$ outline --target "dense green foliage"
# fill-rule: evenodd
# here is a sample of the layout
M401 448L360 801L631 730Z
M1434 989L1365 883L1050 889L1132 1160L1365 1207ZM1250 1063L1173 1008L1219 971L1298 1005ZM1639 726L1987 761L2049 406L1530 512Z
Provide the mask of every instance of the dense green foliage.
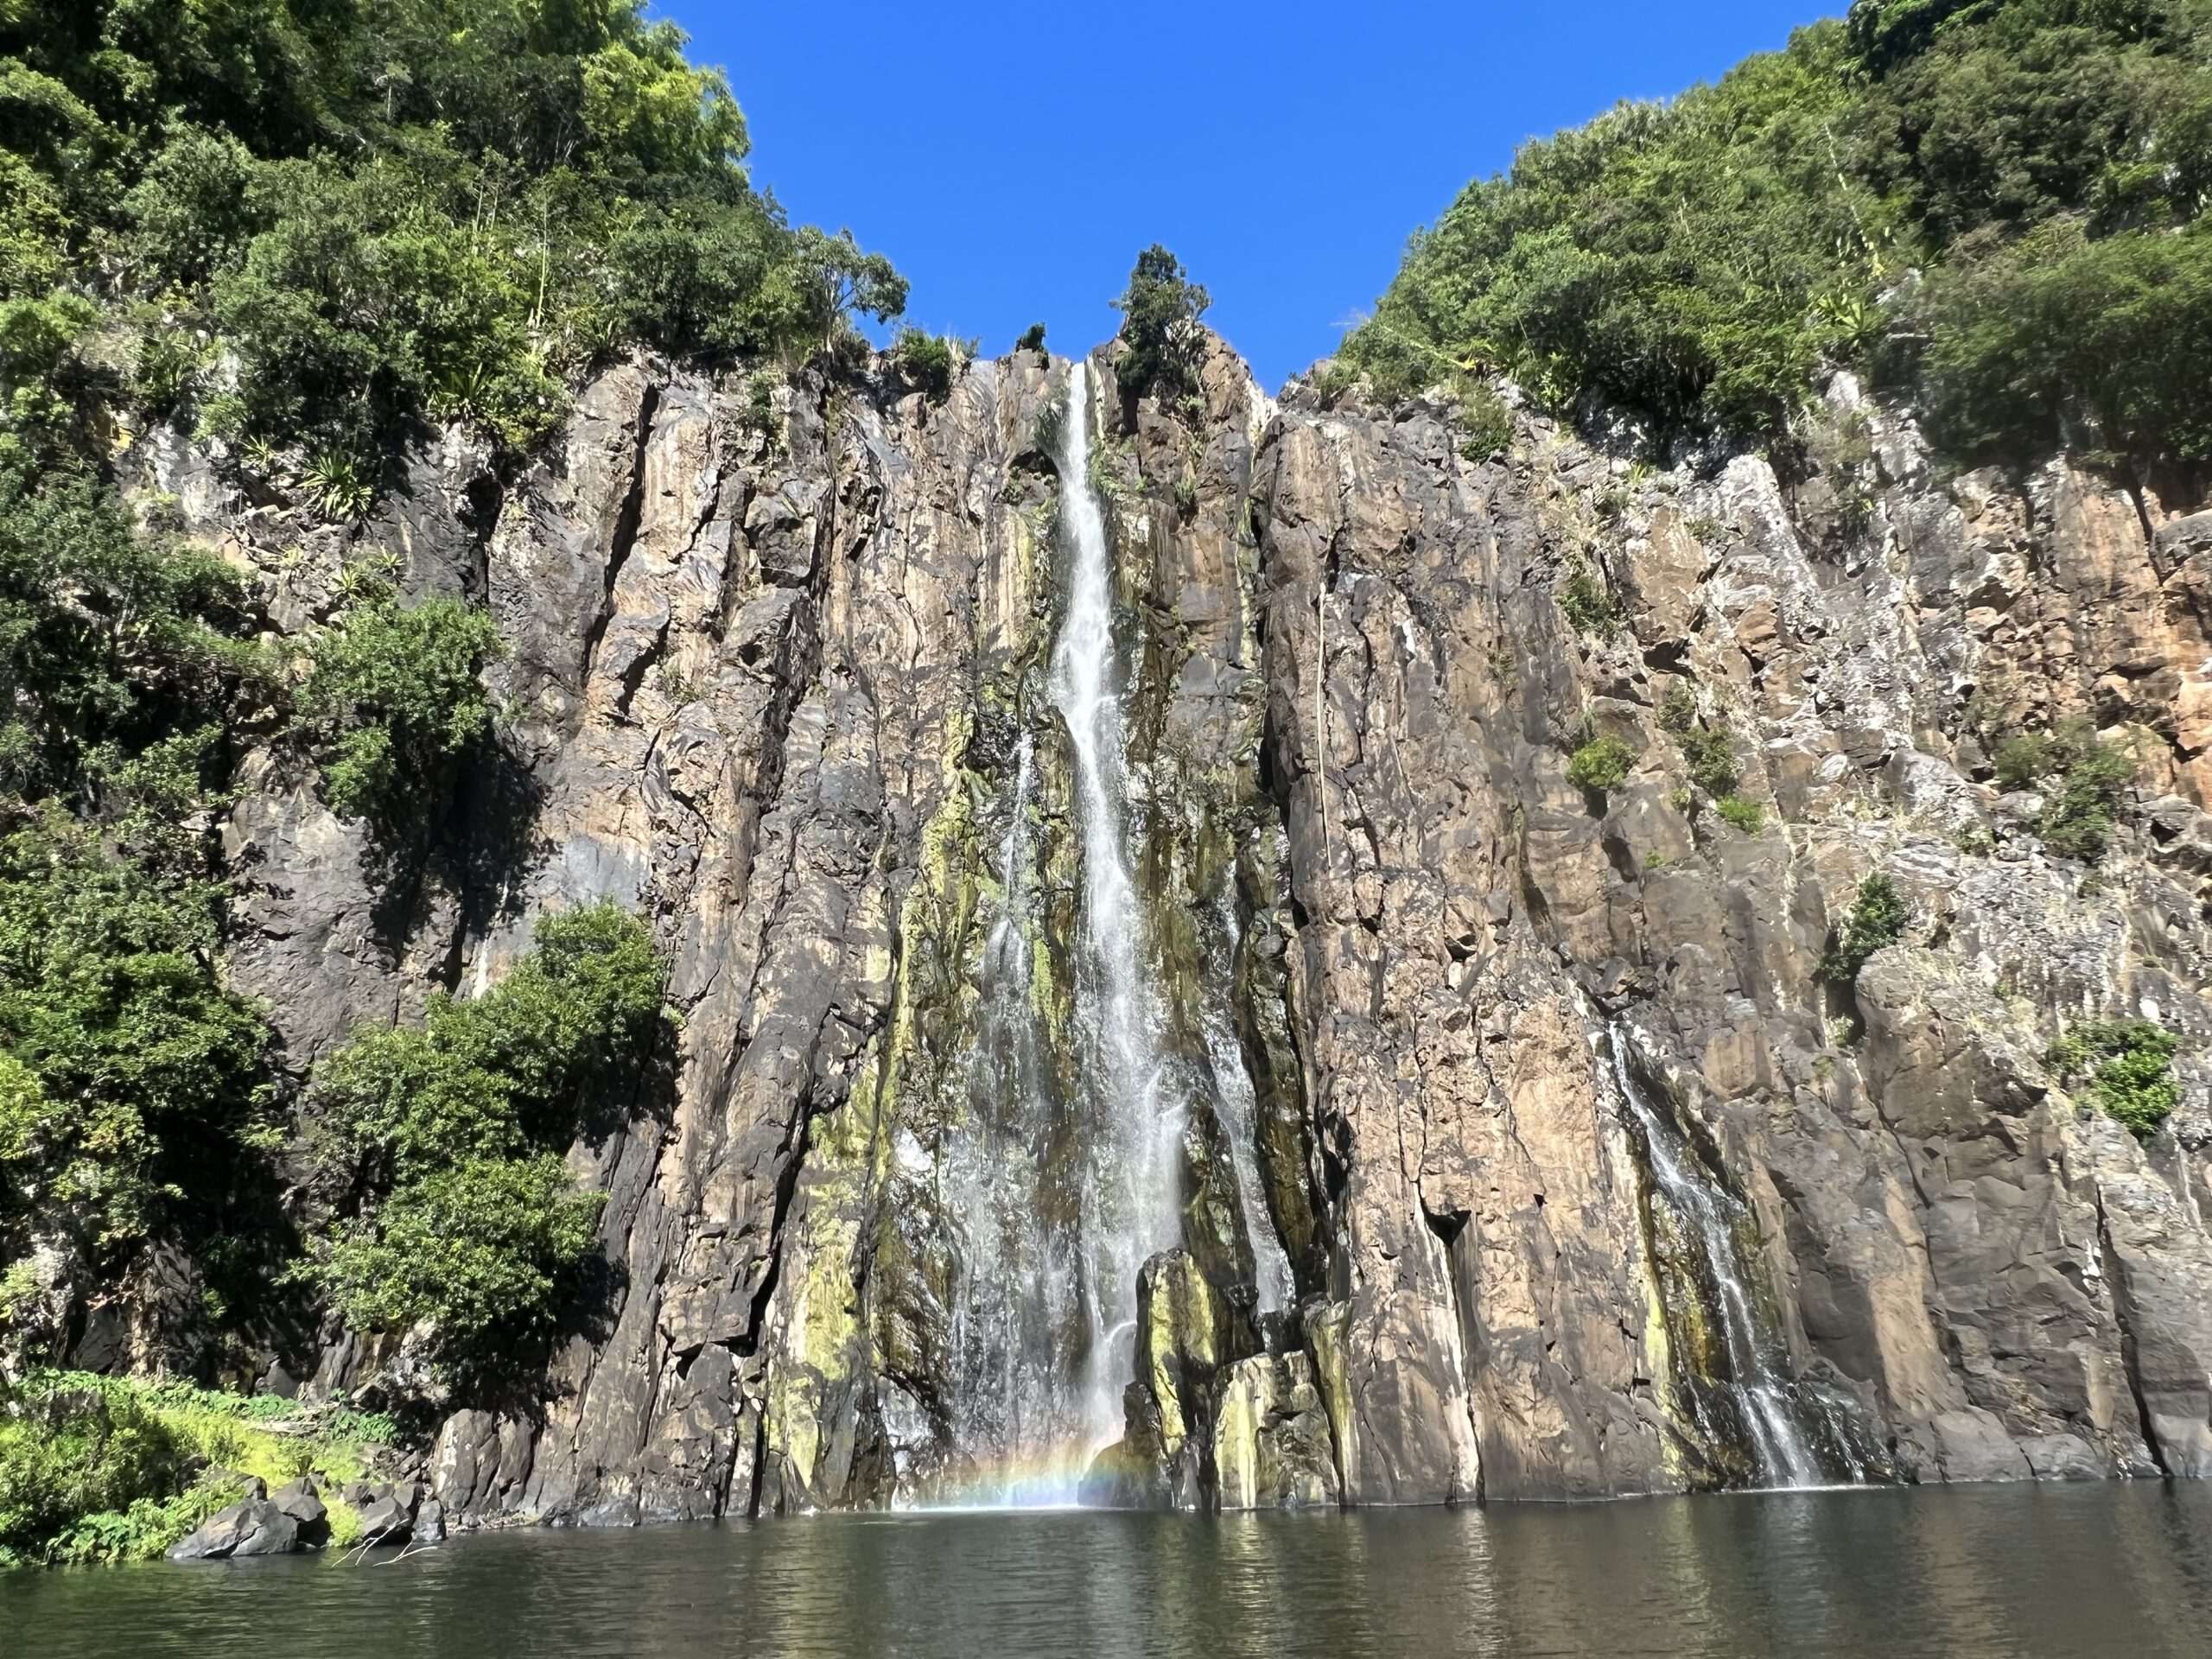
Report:
M334 810L346 817L376 817L387 813L402 788L416 791L485 734L492 719L490 703L479 676L502 648L491 615L457 601L433 598L406 607L389 584L373 575L360 580L336 622L314 645L311 671L301 695L302 714L323 757L325 791Z
M1860 882L1852 908L1832 938L1820 968L1821 977L1835 985L1847 987L1855 982L1866 963L1876 951L1900 940L1911 915L1907 902L1887 875L1875 871Z
M198 726L230 697L240 677L256 671L258 659L235 637L243 628L239 581L218 556L136 531L120 505L90 478L67 471L41 479L21 460L0 463L0 786L24 797L58 791L74 797L114 784L117 767L158 740Z
M958 359L954 342L946 337L931 334L920 329L906 328L895 338L890 355L893 369L910 385L922 392L929 402L940 403L949 397Z
M202 883L162 881L141 862L108 851L92 830L52 810L0 837L0 1248L12 1259L19 1229L60 1230L107 1253L143 1237L156 1211L185 1200L191 1174L219 1173L225 1149L255 1131L264 1027L257 1011L217 983L212 897Z
M2171 1067L2177 1040L2174 1034L2146 1020L2089 1022L2072 1027L2047 1051L2045 1060L2069 1085L2077 1077L2086 1077L2100 1107L2140 1139L2149 1139L2179 1103L2179 1087Z
M34 1384L22 1389L0 1388L0 1550L20 1558L40 1558L82 1517L99 1512L126 1512L135 1503L167 1497L184 1484L189 1454L156 1416L126 1392L111 1394L89 1382L74 1389Z
M600 1196L579 1192L558 1155L584 1125L618 1062L636 1058L661 1010L662 968L644 924L609 904L544 919L533 948L490 993L472 1001L435 1000L423 1027L367 1030L323 1066L311 1103L326 1127L321 1159L328 1178L346 1192L348 1212L323 1240L315 1273L348 1320L370 1328L404 1331L426 1323L439 1357L459 1370L483 1367L551 1319L594 1243Z
M1999 782L2011 790L2047 786L2047 802L2036 826L2047 849L2056 855L2093 864L2101 858L2122 808L2124 791L2137 772L2137 762L2123 744L2100 741L2088 720L2075 718L2048 732L2018 734L1998 744L1992 759Z
M2190 0L1858 0L1847 22L1821 22L1669 105L1626 105L1584 128L1525 146L1507 174L1471 184L1438 223L1418 235L1376 315L1347 340L1344 353L1387 396L1492 371L1509 373L1555 406L1590 391L1672 428L1781 438L1825 366L1853 365L1923 386L1936 435L1961 458L2026 460L2069 436L2088 448L2139 461L2212 459L2212 382L2196 370L2212 343L2212 230L2199 223L2212 181L2212 6Z
M1125 290L1113 303L1124 315L1121 337L1126 347L1116 371L1125 394L1132 397L1155 395L1173 397L1195 392L1203 337L1197 324L1211 301L1205 287L1191 283L1184 266L1168 249L1156 243L1140 253Z
M746 126L719 73L690 67L674 25L646 20L634 0L20 0L0 21L0 380L11 438L36 448L106 419L105 400L124 398L155 414L188 410L212 429L307 454L309 486L340 507L374 479L392 433L423 415L467 420L510 449L529 444L561 416L569 381L601 355L628 343L802 353L834 343L852 310L887 318L902 308L906 286L887 263L839 237L790 226L742 171Z
M1636 757L1633 750L1620 738L1609 734L1587 737L1571 754L1567 772L1567 780L1577 788L1601 795L1618 787L1626 780Z
M1046 327L1043 323L1033 323L1025 329L1016 340L1014 350L1033 352L1043 356L1046 349Z
M275 1396L241 1398L173 1382L154 1384L78 1373L34 1371L16 1384L0 1382L0 1567L19 1560L76 1563L155 1558L240 1493L236 1483L212 1478L218 1468L259 1478L274 1486L312 1470L326 1485L364 1473L363 1441L392 1441L398 1433L391 1421L336 1409L306 1409ZM341 1531L347 1518L334 1492L329 1500Z

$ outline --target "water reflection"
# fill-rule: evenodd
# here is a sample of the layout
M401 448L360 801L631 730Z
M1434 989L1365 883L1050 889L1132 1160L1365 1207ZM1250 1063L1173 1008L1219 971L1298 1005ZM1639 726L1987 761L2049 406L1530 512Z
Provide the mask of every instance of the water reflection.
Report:
M210 1568L162 1567L0 1576L0 1652L40 1658L242 1652L349 1656L831 1655L861 1659L1039 1654L1378 1656L1575 1655L2057 1656L2203 1654L2212 1626L2212 1494L2197 1488L2093 1487L1777 1494L1590 1505L1217 1518L1069 1514L866 1516L628 1533L530 1533L464 1541L392 1566L355 1567L306 1559Z

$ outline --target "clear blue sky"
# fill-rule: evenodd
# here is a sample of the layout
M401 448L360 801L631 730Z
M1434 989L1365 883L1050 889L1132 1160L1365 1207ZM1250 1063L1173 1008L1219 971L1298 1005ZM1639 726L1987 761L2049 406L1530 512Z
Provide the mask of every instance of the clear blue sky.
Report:
M1246 355L1269 389L1332 348L1341 330L1386 287L1408 233L1440 213L1466 180L1504 167L1520 140L1583 121L1624 98L1668 95L1717 75L1751 52L1782 46L1793 26L1844 10L1845 0L1381 0L1325 6L1305 0L1123 0L1117 4L888 3L875 0L655 0L691 37L694 60L724 67L752 128L753 174L798 219L850 227L865 246L888 253L912 283L910 320L1003 351L1027 323L1045 321L1055 348L1077 352L1112 335L1118 318L1109 308L1141 245L1164 241L1215 296L1208 320Z

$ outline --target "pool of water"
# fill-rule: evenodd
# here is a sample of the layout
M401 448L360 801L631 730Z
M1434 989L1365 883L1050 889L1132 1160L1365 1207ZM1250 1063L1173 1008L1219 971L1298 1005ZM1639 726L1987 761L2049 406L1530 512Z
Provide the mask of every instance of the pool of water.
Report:
M1124 1655L1535 1656L1538 1655L2118 1656L2132 1659L2212 1653L2212 1489L2147 1484L1777 1494L1572 1505L1226 1518L1060 1513L842 1516L638 1531L532 1531L466 1538L402 1560L351 1565L328 1559L0 1574L0 1652L13 1659L168 1655L396 1656L874 1656Z

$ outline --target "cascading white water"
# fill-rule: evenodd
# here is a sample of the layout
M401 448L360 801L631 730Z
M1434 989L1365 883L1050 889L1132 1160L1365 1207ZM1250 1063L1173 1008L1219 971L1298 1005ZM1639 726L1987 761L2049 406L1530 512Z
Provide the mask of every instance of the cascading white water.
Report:
M973 1119L954 1140L944 1163L945 1197L958 1237L958 1268L949 1288L950 1371L944 1393L955 1446L976 1464L976 1478L958 1489L957 1497L1007 1505L1071 1502L1081 1471L1071 1464L1068 1447L1084 1430L1066 1397L1061 1355L1083 1325L1070 1240L1051 1201L1055 1124L1044 1047L1032 1000L1031 804L1034 785L1034 743L1026 734L1018 748L1014 792L999 854L1003 902L983 946L977 1029L969 1090Z
M1147 976L1144 920L1127 851L1123 718L1114 640L1110 563L1103 513L1089 478L1089 375L1084 363L1072 365L1061 436L1061 513L1070 557L1065 614L1052 664L1052 696L1066 725L1075 759L1076 810L1083 861L1083 899L1077 944L1077 1037L1087 1141L1083 1233L1090 1332L1082 1411L1088 1451L1096 1452L1119 1437L1122 1387L1133 1374L1136 1281L1145 1259L1177 1243L1177 1163L1182 1125L1180 1103L1162 1091L1160 999Z
M1065 596L1046 690L1067 734L1081 895L1067 959L1072 976L1068 1052L1056 1052L1038 956L1055 911L1032 830L1042 710L1025 707L998 859L1001 901L982 944L965 1110L947 1123L939 1158L946 1345L938 1357L943 1459L914 1481L918 1501L1033 1507L1074 1502L1097 1453L1122 1436L1124 1388L1133 1378L1139 1273L1148 1256L1180 1244L1183 1142L1190 1111L1217 1112L1253 1251L1257 1312L1287 1308L1294 1294L1290 1266L1267 1209L1258 1173L1256 1102L1223 987L1238 947L1234 893L1223 893L1217 927L1201 928L1211 972L1195 1007L1204 1062L1169 1041L1169 1001L1155 976L1130 844L1134 817L1126 762L1125 673L1115 641L1111 558L1102 507L1090 481L1090 382L1080 362L1071 370L1059 444Z
M1649 1173L1700 1260L1702 1276L1710 1285L1731 1373L1729 1381L1763 1484L1784 1487L1818 1484L1823 1478L1821 1465L1801 1422L1804 1391L1775 1363L1772 1343L1762 1338L1734 1230L1743 1206L1702 1173L1690 1168L1675 1126L1653 1108L1629 1065L1627 1033L1617 1025L1612 1031L1612 1067L1623 1099L1643 1135Z

